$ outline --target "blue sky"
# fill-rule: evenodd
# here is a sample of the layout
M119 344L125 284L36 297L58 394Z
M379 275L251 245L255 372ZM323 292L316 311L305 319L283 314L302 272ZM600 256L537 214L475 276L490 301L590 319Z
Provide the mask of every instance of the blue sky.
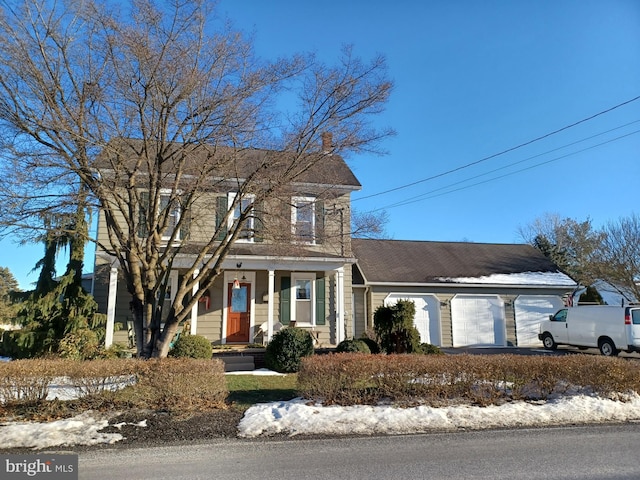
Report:
M487 160L483 159L575 123L640 95L640 3L636 0L579 0L503 1L409 0L392 2L376 0L305 2L290 0L221 0L217 8L231 19L237 28L253 33L258 54L267 58L314 50L326 63L338 58L343 44L352 44L357 55L367 60L377 53L385 55L395 87L386 110L376 121L397 130L397 136L384 141L385 156L358 155L347 159L364 188L353 195L354 207L362 212L383 209L388 213L387 233L394 239L407 239L503 243L522 242L517 230L549 212L583 221L589 217L596 227L636 212L640 166L640 122L640 99L539 141ZM8 266L24 288L37 279L36 272L26 276L41 255L41 247L18 247L7 240L0 242L0 266ZM379 193L417 182L412 186L384 194Z

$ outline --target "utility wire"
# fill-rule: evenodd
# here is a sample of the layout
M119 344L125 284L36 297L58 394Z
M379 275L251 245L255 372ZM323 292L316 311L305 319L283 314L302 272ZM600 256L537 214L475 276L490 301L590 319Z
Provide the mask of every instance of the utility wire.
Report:
M477 175L472 177L461 180L437 189L408 198L391 205L392 207L398 204L404 204L405 202L412 203L411 200L416 200L431 194L448 188L457 185L506 169L549 154L578 144L598 137L640 122L640 120L636 120L613 128L570 143L529 157ZM610 142L609 141L593 146L597 146ZM612 141L625 137L624 136L611 140Z
M441 193L436 193L456 185L467 182L488 174L504 169L504 167L469 178L425 193L415 197L383 207L368 211L367 213L373 213L379 211L406 205L452 193L500 179L560 160L601 146L640 133L640 130L637 130L600 143L542 162L511 172L478 182ZM545 154L541 154L509 165L507 166L511 166Z
M640 95L626 101L606 109L590 116L568 125L518 145L475 161L455 168L414 182L406 184L390 189L361 197L352 199L352 203L357 201L382 195L403 189L441 177L470 167L524 147L591 120L640 99Z

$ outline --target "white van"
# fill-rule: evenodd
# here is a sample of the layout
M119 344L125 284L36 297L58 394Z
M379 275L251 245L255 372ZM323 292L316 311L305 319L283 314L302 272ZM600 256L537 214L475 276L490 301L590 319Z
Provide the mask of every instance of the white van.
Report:
M541 322L538 337L543 343L545 349L554 350L559 345L568 345L583 348L598 348L604 356L615 356L622 350L629 352L640 351L640 305L636 306L579 306L560 309L555 315L550 315L549 320Z

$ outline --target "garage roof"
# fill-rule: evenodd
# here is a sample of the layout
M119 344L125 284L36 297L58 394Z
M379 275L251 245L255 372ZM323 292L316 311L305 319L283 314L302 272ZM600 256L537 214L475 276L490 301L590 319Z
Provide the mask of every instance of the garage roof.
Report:
M572 279L559 271L557 266L534 247L524 244L496 244L478 243L393 240L353 239L352 246L359 270L368 283L441 283L445 284L458 283L503 283L520 284L529 283L559 285L576 285ZM360 276L356 274L354 281Z

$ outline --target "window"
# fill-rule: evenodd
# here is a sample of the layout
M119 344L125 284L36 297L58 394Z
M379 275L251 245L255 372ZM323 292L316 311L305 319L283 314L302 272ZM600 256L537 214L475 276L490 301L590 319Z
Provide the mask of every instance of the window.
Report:
M228 223L228 231L231 232L235 222L240 218L241 212L251 209L250 215L246 220L237 241L254 242L255 238L255 219L253 215L253 210L252 206L255 200L255 195L244 195L234 208L233 213L230 217ZM238 194L233 192L228 194L228 205L232 206Z
M167 228L163 233L162 240L166 241L170 240L180 220L181 211L179 202L174 198L172 202L170 193L162 193L161 191L159 209L161 214L167 214ZM175 236L175 240L181 240L181 233L178 229Z
M567 309L563 309L559 311L555 314L555 315L551 317L551 321L566 322L567 313Z
M293 273L291 279L292 279L291 298L291 320L296 321L297 325L315 325L315 274L311 273Z
M315 239L315 206L316 208L315 198L311 197L292 197L292 213L291 217L292 225L292 233L295 239L302 242L310 243L314 243Z
M159 200L159 204L155 216L159 223L162 223L165 215L167 219L167 226L162 235L162 240L169 241L175 231L175 233L174 241L179 241L185 236L181 230L176 231L176 229L181 219L182 211L179 199L174 193L173 198L170 190L160 191ZM155 221L149 226L148 216L150 208L150 198L148 192L144 191L140 193L138 213L138 236L142 238L148 236L150 226L154 226ZM186 227L189 220L184 218L182 227Z

